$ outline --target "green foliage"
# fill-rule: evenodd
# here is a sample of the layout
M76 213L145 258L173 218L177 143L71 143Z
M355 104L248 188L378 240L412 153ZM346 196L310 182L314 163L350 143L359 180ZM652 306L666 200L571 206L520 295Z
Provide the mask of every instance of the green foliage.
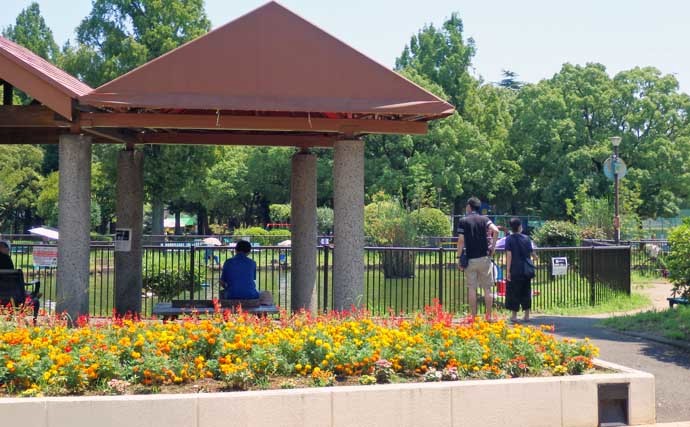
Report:
M446 236L450 235L451 231L451 227L449 217L440 210L435 208L427 208L429 207L416 210L410 213L411 220L414 224L418 232L419 236L431 237Z
M41 183L36 202L36 208L38 215L42 217L45 225L56 227L58 226L58 217L59 209L58 205L59 197L59 172L51 172ZM101 204L92 195L90 206L90 223L92 229L96 228L101 222L102 216ZM92 167L97 167L97 164L93 164Z
M248 240L253 243L257 243L261 245L269 245L271 241L270 237L270 232L260 227L250 227L246 228L241 228L235 229L233 236L234 240Z
M29 6L22 10L17 17L14 25L10 25L2 31L2 36L28 49L39 56L49 61L54 63L59 59L60 53L59 49L54 39L52 31L47 25L41 14L39 6L37 2L32 2ZM30 98L26 94L23 93L19 94L15 94L16 104L21 104L25 105L30 102Z
M533 237L537 244L542 247L560 247L577 246L579 235L579 231L576 225L570 222L564 221L546 221L542 226L533 233Z
M285 240L289 240L291 237L291 232L286 229L271 229L268 234L270 235L269 242L270 245L275 245Z
M669 272L669 276L674 286L674 290L678 292L686 298L690 297L690 218L685 218L682 224L672 229L668 236L670 247L670 252L666 259Z
M467 91L473 79L469 73L471 62L476 50L474 44L474 40L470 38L466 40L463 37L463 23L458 14L454 13L439 29L429 24L412 37L409 44L405 47L401 56L396 61L396 69L400 70L408 68L413 68L440 86L449 97L450 102L462 113Z
M402 207L400 203L385 195L376 195L375 201L365 206L364 213L365 226L364 227L365 235L372 240L372 243L379 246L402 246L414 244L417 240L417 231L408 213Z
M333 231L333 227L334 213L332 208L325 206L317 208L317 227L318 233L323 234L331 234Z
M77 45L66 44L60 64L64 69L94 87L98 86L209 31L211 23L206 16L202 0L174 1L143 0L135 2L120 0L93 0L91 13L82 21L76 31ZM204 204L207 198L206 187L197 185L205 178L207 168L212 164L214 150L208 147L192 146L146 146L145 189L154 211L153 233L162 233L162 211L165 203L174 203L196 212L205 210ZM108 217L113 215L108 206L104 206ZM115 182L115 175L109 175L110 182Z
M43 179L39 172L41 168L43 153L41 149L28 145L0 145L0 176L2 180L0 187L0 230L10 227L14 227L15 231L22 232L23 224L30 219L32 210L35 205L39 188Z
M64 67L94 87L116 78L149 60L157 57L209 31L211 24L204 11L203 0L178 1L140 0L135 2L123 0L93 0L92 10L76 29L77 39L77 46L66 46Z
M584 235L594 235L600 238L612 238L614 233L613 222L614 211L613 206L610 200L606 198L592 198L588 193L588 184L581 184L576 194L574 202L570 200L566 200L566 204L569 216L573 217L579 227L585 231Z
M269 207L269 216L272 222L277 223L290 223L291 208L291 204L270 204Z
M155 273L150 273L144 274L143 285L143 289L148 292L152 292L157 296L160 301L169 301L180 295L183 291L188 292L192 290L197 293L201 288L201 284L205 279L204 275L199 271L195 271L193 275L191 271L184 269L182 270L172 269L170 270L162 270Z
M536 206L546 218L566 218L565 200L575 198L575 193L583 183L587 183L592 198L606 198L612 193L611 184L602 173L603 162L613 152L609 139L613 135L622 136L619 155L628 164L628 173L621 183L622 189L631 188L638 193L640 202L633 212L643 217L669 216L677 212L682 200L687 201L690 194L690 142L687 132L687 117L684 113L690 104L690 97L678 92L678 83L672 75L663 75L655 68L637 68L619 73L612 80L602 64L588 64L584 66L565 65L553 78L533 85L527 85L519 91L514 105L513 122L509 137L525 179L518 183L522 197L514 203L520 211Z

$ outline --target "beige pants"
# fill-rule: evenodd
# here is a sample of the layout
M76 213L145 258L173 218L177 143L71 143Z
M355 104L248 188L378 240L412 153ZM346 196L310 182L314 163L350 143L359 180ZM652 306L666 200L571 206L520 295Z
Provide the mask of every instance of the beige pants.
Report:
M490 289L493 284L493 266L489 257L478 258L470 259L467 267L465 270L466 286L471 289L475 289L478 287L482 288L486 290Z

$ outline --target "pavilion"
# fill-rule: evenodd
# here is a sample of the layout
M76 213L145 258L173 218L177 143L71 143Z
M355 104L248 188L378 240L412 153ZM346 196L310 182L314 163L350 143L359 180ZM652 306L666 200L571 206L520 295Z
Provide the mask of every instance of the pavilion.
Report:
M88 313L90 168L92 143L123 144L118 160L116 228L132 229L131 250L115 253L115 305L118 313L141 312L142 261L141 242L143 215L143 152L135 148L142 144L190 144L287 146L299 148L292 158L291 190L293 255L291 309L315 309L317 253L316 202L316 158L308 149L323 146L334 149L334 233L335 237L333 282L334 306L338 310L358 304L364 289L364 218L364 143L361 137L367 134L426 134L428 121L452 115L454 107L352 48L273 1L182 46L98 88L93 89L24 48L0 36L0 80L5 88L0 114L0 144L59 144L59 253L57 283L57 310L73 317ZM37 105L12 106L13 86L32 97Z

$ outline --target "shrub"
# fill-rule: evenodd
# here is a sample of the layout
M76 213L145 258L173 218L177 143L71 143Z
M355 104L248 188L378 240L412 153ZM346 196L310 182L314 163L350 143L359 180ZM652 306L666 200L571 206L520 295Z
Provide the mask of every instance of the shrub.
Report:
M247 228L239 228L234 231L233 238L236 240L248 240L254 243L257 243L261 245L268 245L270 241L269 232L261 227L249 227Z
M384 196L379 196L377 200L365 207L365 233L376 246L414 246L417 242L417 231L409 215L398 202ZM395 278L410 277L414 276L415 258L413 252L393 250L382 250L381 254L385 278Z
M193 274L188 270L180 270L172 269L170 270L164 270L151 274L144 274L143 285L143 289L148 292L152 292L157 296L160 301L170 301L184 291L189 292L191 283L192 289L195 293L201 289L201 284L205 279L201 272L196 272Z
M669 272L669 276L674 286L674 290L686 298L690 296L690 218L685 218L682 224L672 229L669 234L670 252L666 259Z
M605 231L599 228L592 226L585 226L580 228L579 235L580 239L590 239L599 240L608 238Z
M287 240L291 238L291 232L286 229L273 229L269 231L269 245L276 245L282 241Z
M365 206L364 214L365 224L365 234L375 245L384 246L404 246L416 244L417 238L417 231L409 215L398 202L384 196L380 196L377 200Z
M570 222L564 221L546 221L540 228L533 233L533 237L539 246L546 247L553 247L576 246L578 242L579 231L576 225Z
M449 217L440 210L439 209L426 207L414 211L410 214L412 222L413 222L420 236L430 237L449 236L451 230Z

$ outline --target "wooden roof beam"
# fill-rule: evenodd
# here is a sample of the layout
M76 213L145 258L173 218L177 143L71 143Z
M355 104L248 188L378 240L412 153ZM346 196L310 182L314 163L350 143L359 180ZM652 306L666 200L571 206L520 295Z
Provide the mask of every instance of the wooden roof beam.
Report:
M0 128L51 128L70 127L70 123L62 118L49 108L40 105L20 106L14 106L4 105L0 107Z
M294 132L340 133L351 134L427 134L427 123L418 121L339 119L312 118L306 117L275 117L219 115L179 114L147 113L82 113L79 125L84 128L184 129L197 130L235 130L258 131Z
M332 148L337 136L305 135L274 135L206 133L200 134L172 132L173 133L142 133L137 136L138 143L145 144L176 144L199 145L230 145L253 146L281 146L307 148Z

